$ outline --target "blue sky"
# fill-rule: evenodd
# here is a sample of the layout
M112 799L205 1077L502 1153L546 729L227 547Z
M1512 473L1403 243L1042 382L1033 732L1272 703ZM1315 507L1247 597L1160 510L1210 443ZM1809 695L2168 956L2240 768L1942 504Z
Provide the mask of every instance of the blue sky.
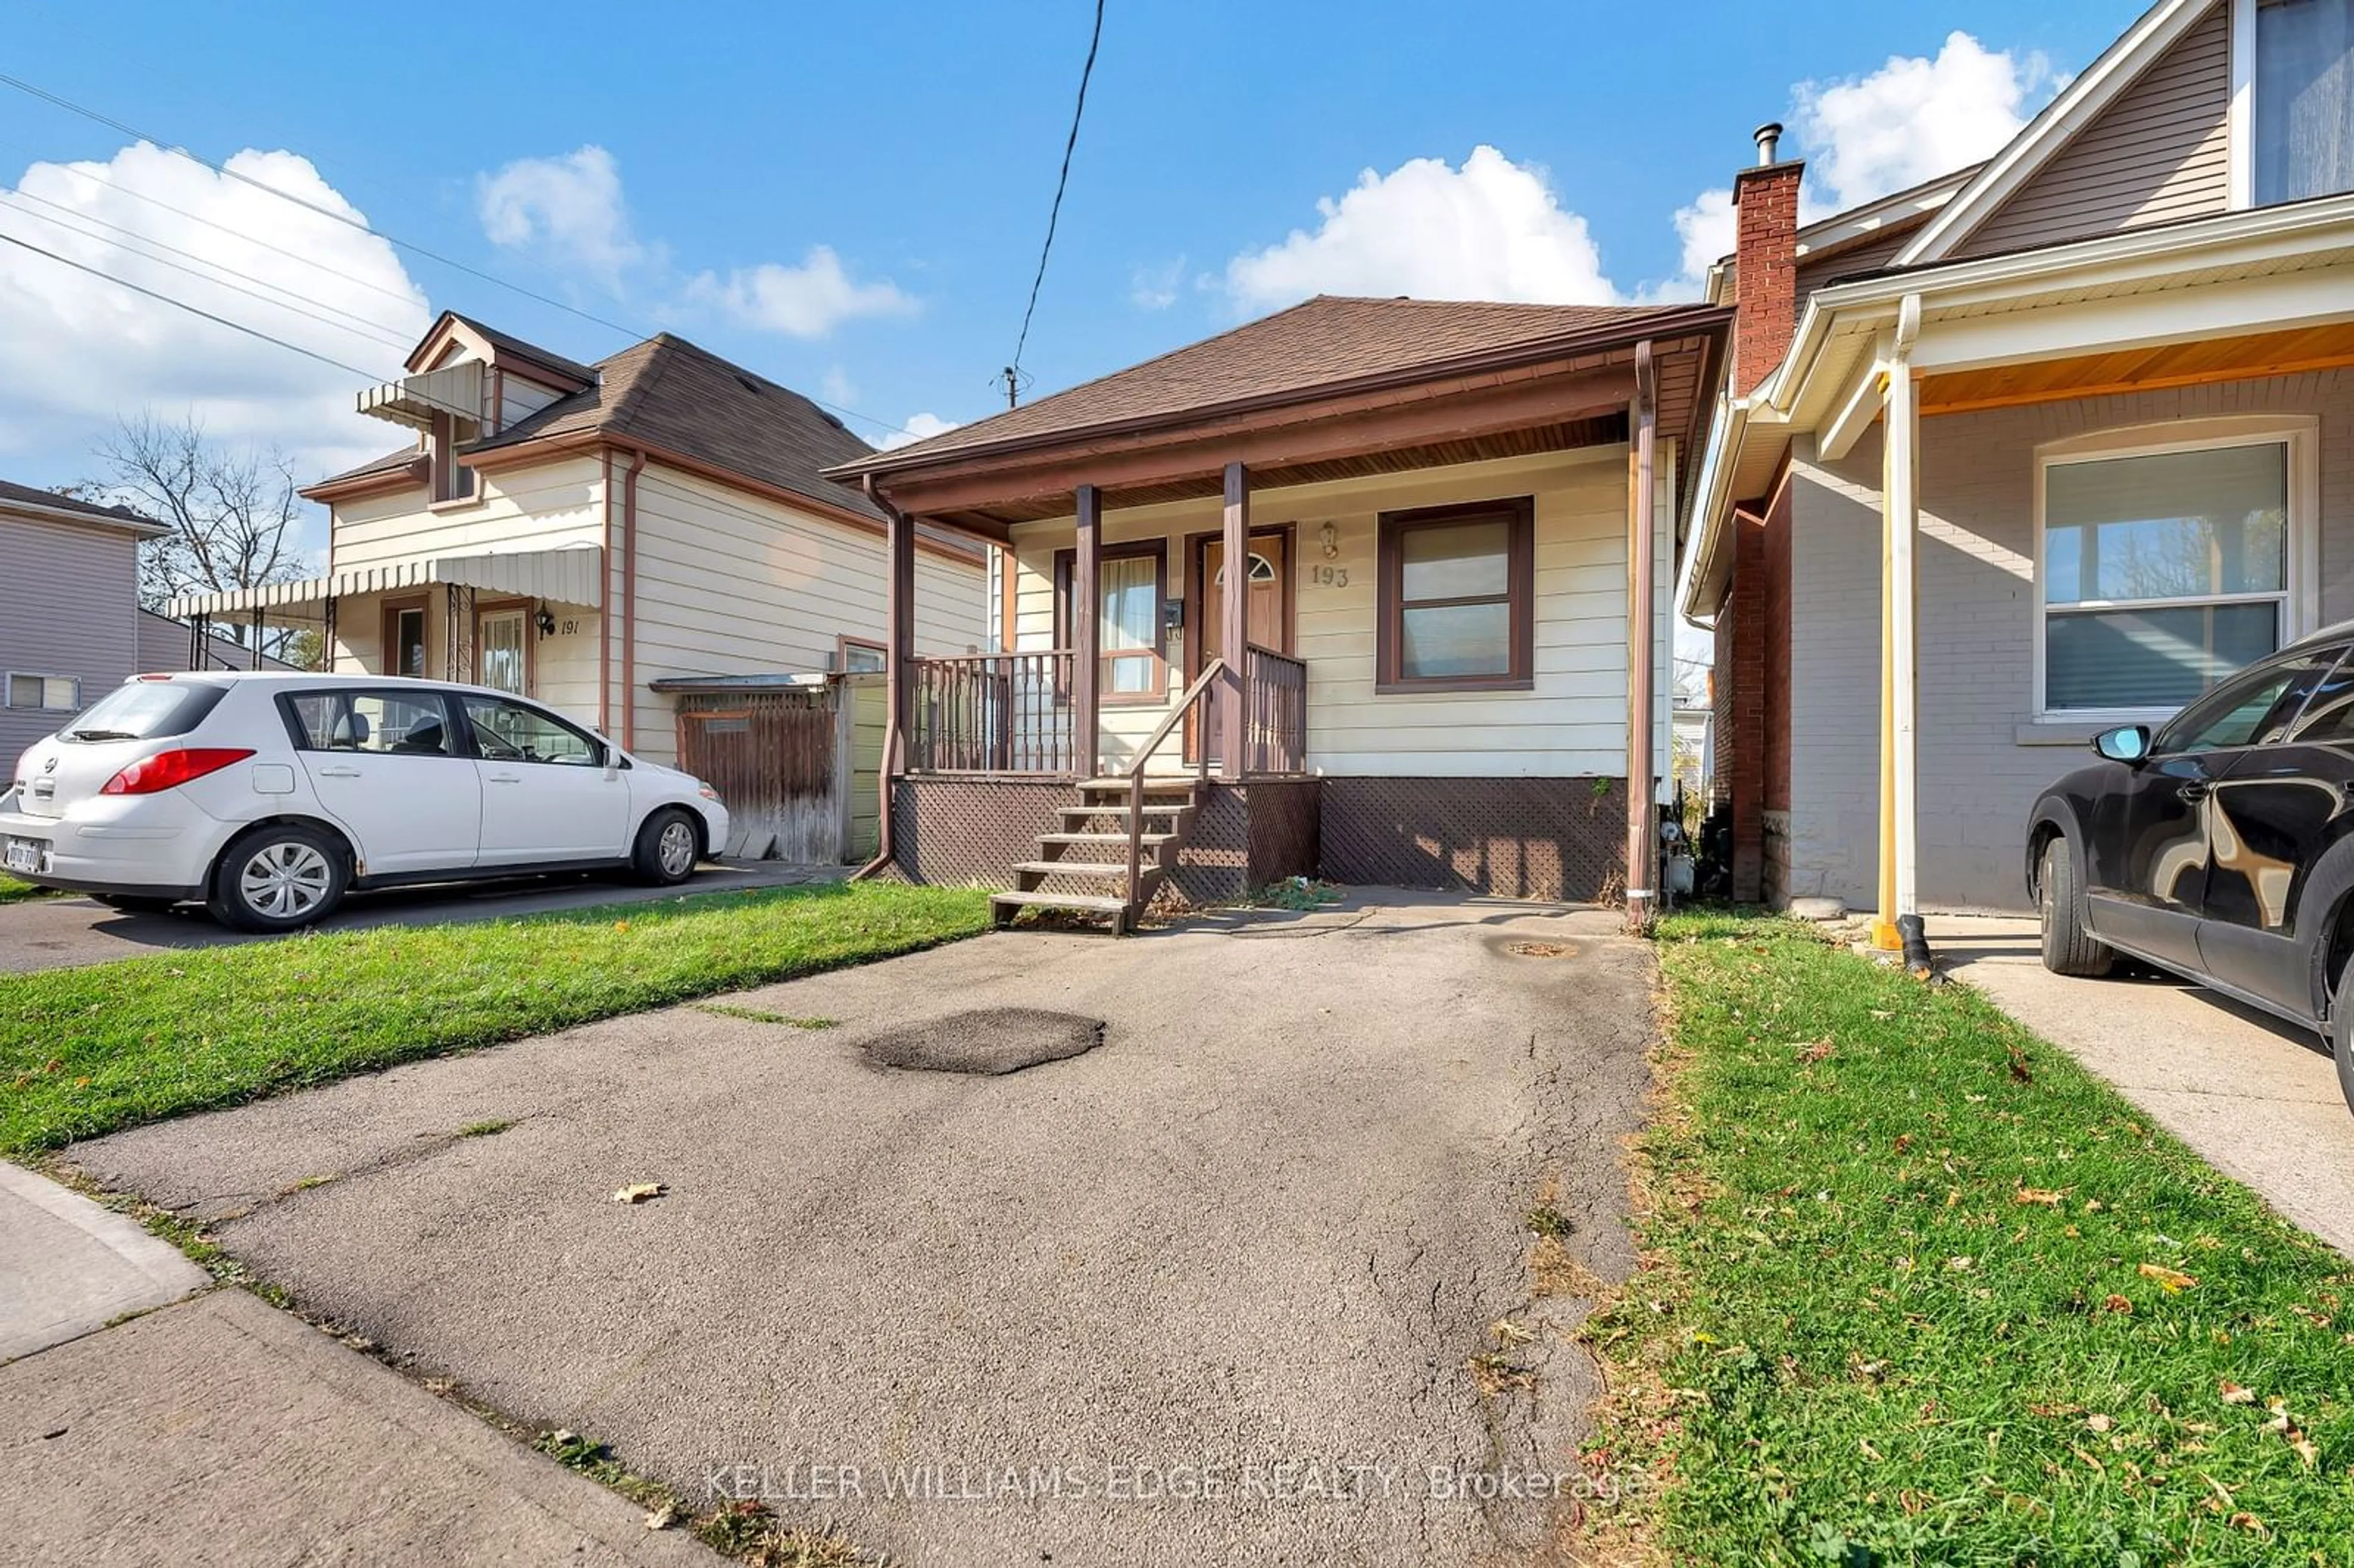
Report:
M485 7L461 18L315 5L22 5L0 22L0 69L218 162L253 151L294 154L238 166L319 203L348 202L376 228L633 330L584 321L169 158L125 156L126 134L0 87L0 181L36 197L0 201L0 229L387 375L428 311L454 307L584 359L666 325L782 381L889 425L983 416L1019 330L1092 12L1087 0L1034 0L1019 5L685 7ZM1111 0L1087 118L1025 366L1039 395L1192 340L1316 289L1554 298L1646 297L1691 290L1681 208L1699 256L1722 235L1702 193L1725 185L1761 119L1791 118L1817 203L1860 199L1987 150L2132 20L2134 1L1632 7L1587 4L1310 6ZM398 444L397 433L344 413L356 380L17 250L0 258L0 476L48 484L90 472L90 447L119 413L196 411L217 435L277 443L312 471ZM212 277L259 281L270 298L233 294L118 245L123 230L212 259Z

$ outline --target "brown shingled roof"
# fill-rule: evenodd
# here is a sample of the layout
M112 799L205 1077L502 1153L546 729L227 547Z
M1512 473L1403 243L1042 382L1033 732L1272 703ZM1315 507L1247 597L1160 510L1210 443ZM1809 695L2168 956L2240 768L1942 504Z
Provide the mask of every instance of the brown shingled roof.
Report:
M1570 306L1319 295L1284 311L1001 414L854 463L861 471L1002 445L1304 394L1487 352L1613 327L1631 327L1648 317L1675 313L1689 307Z
M821 471L866 456L873 449L809 399L667 332L598 362L599 385L564 397L467 450L486 452L548 437L595 430L619 440L636 440L823 503L880 520L883 515L859 490L822 478Z
M39 488L0 480L0 505L11 503L86 516L92 521L158 529L164 525L129 508L88 502Z

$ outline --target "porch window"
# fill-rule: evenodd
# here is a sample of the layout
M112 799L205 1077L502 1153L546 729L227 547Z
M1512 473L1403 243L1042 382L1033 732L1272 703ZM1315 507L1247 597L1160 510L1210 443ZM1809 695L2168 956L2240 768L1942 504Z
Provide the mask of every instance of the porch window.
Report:
M1526 690L1532 684L1533 560L1532 503L1520 500L1384 514L1379 523L1377 690L1384 692Z
M2289 445L2271 441L2111 456L2047 460L2043 467L2043 709L2055 713L2139 713L2179 707L2282 644L2289 623Z
M2253 151L2253 196L2257 205L2269 205L2354 189L2354 0L2255 0Z
M1163 641L1166 559L1165 542L1158 540L1103 547L1098 563L1100 700L1112 703L1155 703L1166 698L1165 645ZM1066 550L1056 554L1056 645L1068 648L1075 642L1069 609L1076 552Z

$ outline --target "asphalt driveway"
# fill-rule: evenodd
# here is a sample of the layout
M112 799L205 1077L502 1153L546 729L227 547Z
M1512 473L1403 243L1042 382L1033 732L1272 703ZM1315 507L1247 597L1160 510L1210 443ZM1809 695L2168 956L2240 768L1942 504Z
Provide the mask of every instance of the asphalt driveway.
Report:
M518 877L476 883L400 887L351 895L343 907L315 928L330 931L519 916L621 903L839 879L850 867L794 865L778 861L710 862L688 883L677 888L652 888L609 877L579 875ZM58 896L0 905L0 973L82 966L168 949L210 947L280 938L229 930L192 903L161 915L127 915L84 896Z
M2055 976L2041 964L2037 922L2031 916L1932 916L1927 930L1934 948L1956 976L1983 989L1997 1005L2092 1068L2215 1167L2253 1189L2285 1217L2354 1257L2354 1121L2337 1083L2333 1062L2316 1034L2182 980L2139 968L2098 980Z
M115 1136L69 1151L94 1177L203 1216L238 1259L411 1370L529 1424L586 1433L695 1500L757 1493L789 1523L830 1524L909 1563L1446 1563L1522 1560L1550 1539L1567 1503L1526 1493L1568 1489L1592 1366L1567 1339L1591 1289L1631 1266L1619 1154L1649 1083L1651 957L1606 915L1392 894L1318 914L1232 917L1129 939L1017 931L727 999L632 1018ZM1556 1214L1566 1242L1532 1277L1531 1213ZM994 1075L993 1045L1077 1054ZM613 1201L637 1183L663 1184L650 1202Z

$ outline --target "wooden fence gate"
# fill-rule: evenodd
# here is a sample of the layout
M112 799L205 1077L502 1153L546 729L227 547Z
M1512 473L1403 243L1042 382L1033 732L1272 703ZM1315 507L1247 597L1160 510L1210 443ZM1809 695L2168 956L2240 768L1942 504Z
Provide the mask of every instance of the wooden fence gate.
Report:
M882 688L880 677L860 675L791 685L715 681L701 689L675 691L678 766L714 786L730 812L730 836L724 852L732 857L823 863L852 862L871 856L878 833L876 796Z

